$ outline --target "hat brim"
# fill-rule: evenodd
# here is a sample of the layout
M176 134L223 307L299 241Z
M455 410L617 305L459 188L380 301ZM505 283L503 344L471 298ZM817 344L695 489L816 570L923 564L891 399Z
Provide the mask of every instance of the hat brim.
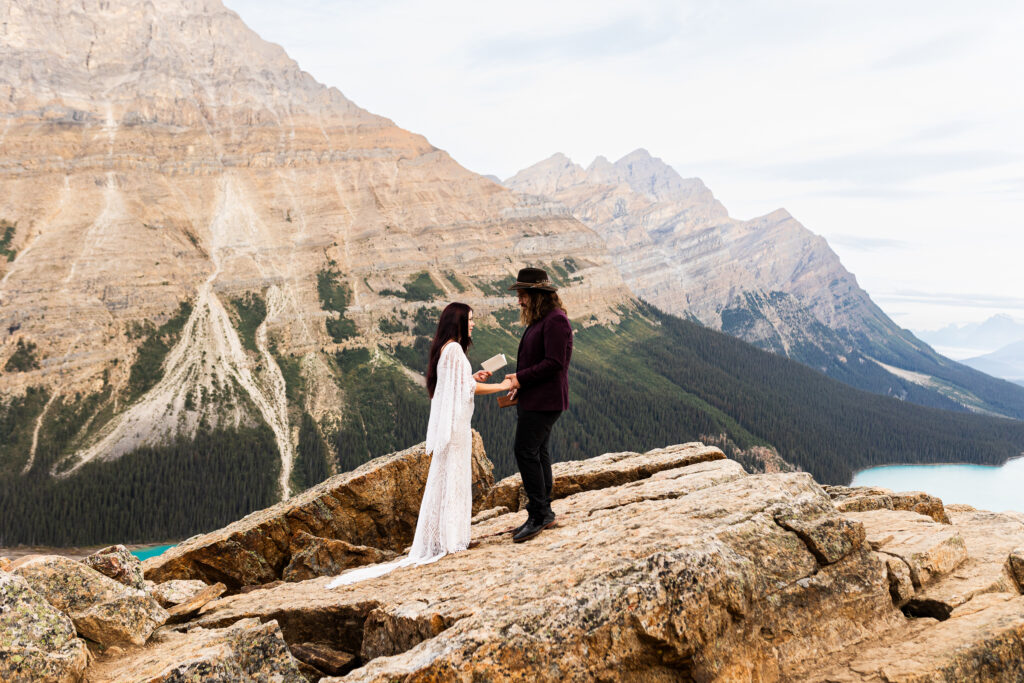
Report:
M527 290L532 289L540 291L554 292L558 289L553 286L530 283L523 283L517 282L507 289L511 291Z

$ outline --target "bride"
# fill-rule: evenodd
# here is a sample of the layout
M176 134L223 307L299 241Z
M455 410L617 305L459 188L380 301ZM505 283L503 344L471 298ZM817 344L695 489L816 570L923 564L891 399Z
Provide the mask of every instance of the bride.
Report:
M512 385L509 379L497 384L485 384L491 373L482 370L474 374L465 353L471 343L474 324L472 308L462 303L451 303L442 311L430 352L426 378L431 404L426 440L426 452L432 456L415 535L409 555L397 561L355 569L336 577L327 587L332 588L384 575L399 567L431 563L447 554L464 550L469 547L472 497L471 453L472 445L470 422L474 408L473 396L511 390Z

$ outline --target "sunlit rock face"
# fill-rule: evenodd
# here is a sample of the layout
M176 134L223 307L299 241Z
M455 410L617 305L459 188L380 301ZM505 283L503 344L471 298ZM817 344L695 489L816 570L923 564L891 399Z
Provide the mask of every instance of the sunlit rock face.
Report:
M356 106L337 90L318 84L277 46L263 41L217 0L66 2L62 0L14 0L0 8L0 219L13 229L10 260L0 258L0 367L12 357L19 341L34 344L35 366L0 375L0 391L12 395L41 384L55 397L112 389L108 423L89 426L95 437L53 470L60 474L206 424L231 426L264 422L272 428L281 454L281 489L287 489L294 438L283 396L285 383L270 351L302 358L308 410L320 421L341 415L344 401L331 379L325 354L350 344L373 345L383 337L377 322L410 303L391 295L414 275L426 271L443 300L463 299L484 313L511 301L494 286L524 266L571 258L577 270L573 284L562 291L575 316L608 320L629 295L600 238L560 208L525 198L463 168L424 139ZM169 320L183 302L191 307L176 346L167 356L162 380L140 397L124 392L140 340L132 325ZM317 294L317 274L330 269L352 292L347 313L358 333L340 346L325 329L326 312ZM257 293L266 300L267 314L248 349L225 305L244 293Z

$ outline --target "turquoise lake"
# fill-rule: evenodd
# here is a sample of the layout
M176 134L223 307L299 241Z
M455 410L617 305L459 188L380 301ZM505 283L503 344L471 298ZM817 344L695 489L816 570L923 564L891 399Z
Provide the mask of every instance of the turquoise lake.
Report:
M963 503L977 508L998 512L1010 510L1024 513L1024 456L1009 461L1001 467L994 467L974 465L908 465L876 467L858 472L853 479L852 486L880 486L896 491L923 491L941 498L944 503Z
M161 546L155 546L147 548L138 549L130 551L139 559L143 560L160 555L167 550L175 546L172 545L163 545Z

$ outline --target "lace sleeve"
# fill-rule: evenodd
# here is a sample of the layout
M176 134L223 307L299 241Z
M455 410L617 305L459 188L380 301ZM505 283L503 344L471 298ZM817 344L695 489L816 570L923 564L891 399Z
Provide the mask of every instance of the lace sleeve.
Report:
M458 343L450 343L444 348L438 361L437 374L437 383L432 401L426 441L426 451L431 454L440 452L450 443L458 419L468 404L472 402L475 384L468 361Z

